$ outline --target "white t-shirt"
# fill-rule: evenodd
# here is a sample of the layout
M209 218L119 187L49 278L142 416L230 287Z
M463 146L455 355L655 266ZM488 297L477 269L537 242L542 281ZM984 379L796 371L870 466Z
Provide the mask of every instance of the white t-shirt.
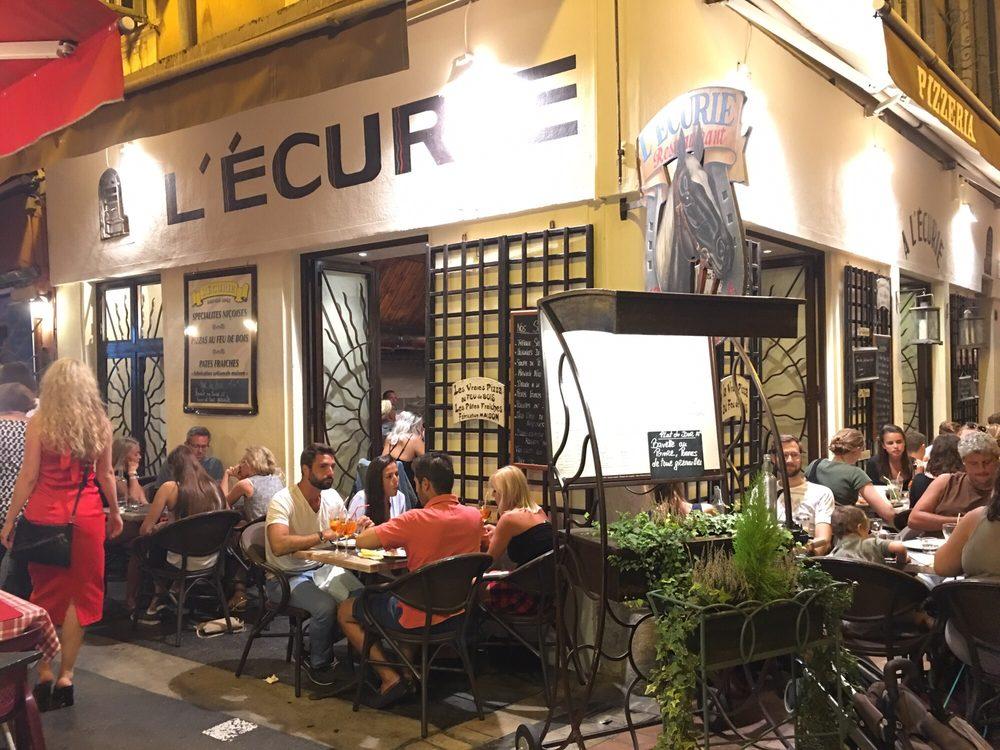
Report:
M830 524L835 503L834 496L830 489L822 485L807 481L802 484L790 489L792 504L793 521L799 524L810 537L814 537L816 524L821 523ZM784 522L785 516L783 499L779 496L778 509L778 516L780 521Z
M291 535L305 535L312 534L329 529L329 519L347 515L343 499L335 489L323 490L320 495L320 506L318 512L314 511L296 484L274 493L269 504L266 519L266 527L276 523L287 525ZM321 564L311 561L297 558L292 555L275 556L272 552L269 541L265 533L266 560L283 571L296 572L318 568Z
M348 507L348 516L353 519L357 520L365 515L366 503L366 496L364 490L359 490L352 498ZM390 500L389 504L390 508L390 519L395 518L403 513L407 510L406 503L406 499L402 492L397 492Z

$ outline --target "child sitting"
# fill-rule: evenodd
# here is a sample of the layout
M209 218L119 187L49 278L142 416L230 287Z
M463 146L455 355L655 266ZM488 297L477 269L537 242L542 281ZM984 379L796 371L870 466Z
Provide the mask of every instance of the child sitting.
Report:
M835 545L831 555L835 558L859 560L866 562L885 564L886 558L894 554L898 564L905 564L908 560L907 551L902 542L885 540L871 536L869 532L869 521L864 511L855 506L837 506L832 513L832 525Z

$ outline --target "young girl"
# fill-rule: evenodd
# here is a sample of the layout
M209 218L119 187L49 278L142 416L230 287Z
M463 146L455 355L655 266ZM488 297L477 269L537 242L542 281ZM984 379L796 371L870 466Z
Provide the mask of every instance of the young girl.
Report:
M902 565L908 561L908 554L902 542L885 540L871 536L869 532L870 526L869 521L864 511L855 506L836 506L832 515L832 523L835 545L831 554L833 558L850 559L881 564L885 564L885 559L891 555L895 555L897 562Z

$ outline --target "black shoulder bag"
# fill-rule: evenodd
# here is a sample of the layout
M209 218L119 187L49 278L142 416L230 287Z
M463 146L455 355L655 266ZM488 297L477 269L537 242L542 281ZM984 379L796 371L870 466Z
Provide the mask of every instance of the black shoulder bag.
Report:
M89 479L91 470L88 466L83 473L69 521L65 524L55 524L32 522L22 515L18 521L15 529L12 552L21 561L66 568L70 567L73 531L76 513L82 492Z

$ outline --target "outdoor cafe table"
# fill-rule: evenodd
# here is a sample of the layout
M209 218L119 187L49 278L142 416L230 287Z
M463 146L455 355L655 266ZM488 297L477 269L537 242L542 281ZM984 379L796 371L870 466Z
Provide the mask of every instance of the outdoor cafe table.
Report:
M4 591L0 590L0 641L11 640L35 628L40 630L38 649L46 659L51 660L57 655L60 648L55 628L46 610L39 606Z
M354 548L341 548L324 545L322 546L294 553L293 557L324 563L361 573L384 574L406 569L407 562L405 557L387 557L381 560L377 560L361 557Z

